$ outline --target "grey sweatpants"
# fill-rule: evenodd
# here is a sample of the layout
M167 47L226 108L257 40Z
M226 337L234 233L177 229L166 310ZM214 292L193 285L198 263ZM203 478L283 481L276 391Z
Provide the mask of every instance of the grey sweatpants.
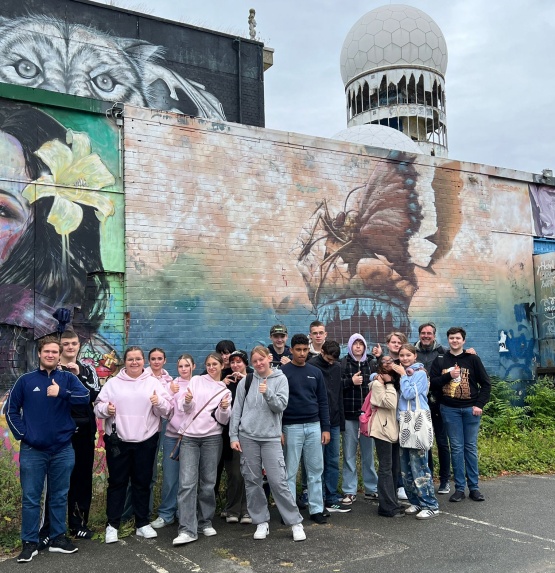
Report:
M263 479L262 468L264 468L275 503L286 525L293 525L300 524L303 520L288 486L286 475L285 462L280 440L272 441L253 440L241 434L239 440L242 449L241 460L241 470L245 483L248 513L256 525L270 521L270 516L267 500L263 488Z

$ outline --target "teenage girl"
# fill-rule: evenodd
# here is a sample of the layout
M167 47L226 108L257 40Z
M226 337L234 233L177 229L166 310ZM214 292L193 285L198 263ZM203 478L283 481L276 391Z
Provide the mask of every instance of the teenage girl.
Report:
M400 454L401 470L405 491L411 504L404 512L408 515L416 515L417 519L428 519L439 515L439 508L434 489L431 472L428 465L428 450L422 450L400 447ZM401 376L400 383L399 411L406 411L408 406L407 401L411 400L411 411L415 410L416 406L415 399L418 394L421 409L429 410L427 398L429 385L427 374L422 364L417 362L417 349L411 344L403 344L400 349L399 354L400 365L394 364L391 368Z
M177 512L177 498L179 478L179 444L181 437L178 431L180 426L183 422L184 412L180 411L177 406L178 400L182 399L189 384L195 365L193 357L189 354L184 354L178 357L177 368L179 376L169 384L168 388L174 407L173 417L168 421L163 439L163 457L162 462L163 476L161 496L161 501L158 511L158 517L150 524L153 528L157 529L173 523Z

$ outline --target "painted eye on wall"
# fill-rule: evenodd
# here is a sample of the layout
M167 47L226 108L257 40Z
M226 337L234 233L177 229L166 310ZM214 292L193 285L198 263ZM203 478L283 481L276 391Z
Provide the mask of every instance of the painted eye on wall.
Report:
M113 91L116 84L111 76L103 73L96 76L92 78L93 83L101 90L105 92L109 92Z
M26 79L32 79L39 75L42 71L39 67L32 62L26 59L22 59L14 64L14 68L18 75Z

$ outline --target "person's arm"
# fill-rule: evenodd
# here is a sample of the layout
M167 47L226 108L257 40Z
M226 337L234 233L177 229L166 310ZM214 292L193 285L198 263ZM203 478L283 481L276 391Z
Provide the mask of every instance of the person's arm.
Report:
M481 411L476 414L481 414L484 407L489 402L491 391L491 382L489 376L486 371L480 358L476 354L473 363L474 361L475 372L480 390L475 406Z
M379 376L373 383L371 393L371 404L379 408L396 410L398 401L397 392L393 384L384 384Z
M323 434L325 432L330 433L330 427L329 406L327 396L327 388L322 374L320 370L317 370L318 375L316 377L317 385L316 389L317 393L317 398L319 410L319 417Z
M8 405L6 415L7 422L16 440L22 440L26 432L26 425L21 414L21 410L23 402L23 383L20 378L16 382L10 391L8 399Z
M417 394L426 395L428 391L428 379L426 373L422 370L418 370L410 376L406 375L401 377L400 386L401 384L401 393L405 400L414 400Z
M232 395L230 391L226 391L221 399L215 412L215 419L222 425L227 425L229 421L231 416L232 406L231 407L232 399Z
M160 381L156 379L155 390L156 388L156 394L158 398L157 404L152 404L152 409L153 413L160 417L163 417L167 419L171 419L173 412L173 401L171 398L167 388L165 384Z
M437 356L434 360L431 367L430 374L430 385L433 390L439 390L446 384L450 383L453 378L451 372L442 373L442 369L444 364L444 357Z
M94 406L94 412L95 416L99 419L106 419L112 416L108 411L109 406L112 402L111 389L112 384L111 380L108 380L101 389L101 390L95 401Z
M78 378L77 376L69 372L65 372L61 371L65 374L66 382L65 388L60 387L58 392L57 397L68 401L74 405L78 405L89 404L90 396L89 389L84 386ZM55 382L55 378L59 376L57 372L53 379Z
M275 413L282 413L286 408L288 403L289 393L289 385L287 379L284 377L280 377L274 386L268 385L266 391L262 394L270 410Z
M238 430L246 396L245 393L245 386L246 382L244 377L238 384L231 414L229 425L229 434L230 442L239 442L238 434Z

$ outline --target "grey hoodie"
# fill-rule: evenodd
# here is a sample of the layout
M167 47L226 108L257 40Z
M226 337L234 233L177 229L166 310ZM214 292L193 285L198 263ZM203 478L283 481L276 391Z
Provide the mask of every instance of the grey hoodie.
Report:
M232 411L229 430L230 442L239 441L239 434L244 435L253 440L272 441L281 440L282 428L282 418L283 412L287 406L289 395L289 385L286 377L280 370L275 370L267 377L267 391L263 394L259 392L258 387L263 380L256 371L253 375L253 380L245 400L245 377L239 382Z

